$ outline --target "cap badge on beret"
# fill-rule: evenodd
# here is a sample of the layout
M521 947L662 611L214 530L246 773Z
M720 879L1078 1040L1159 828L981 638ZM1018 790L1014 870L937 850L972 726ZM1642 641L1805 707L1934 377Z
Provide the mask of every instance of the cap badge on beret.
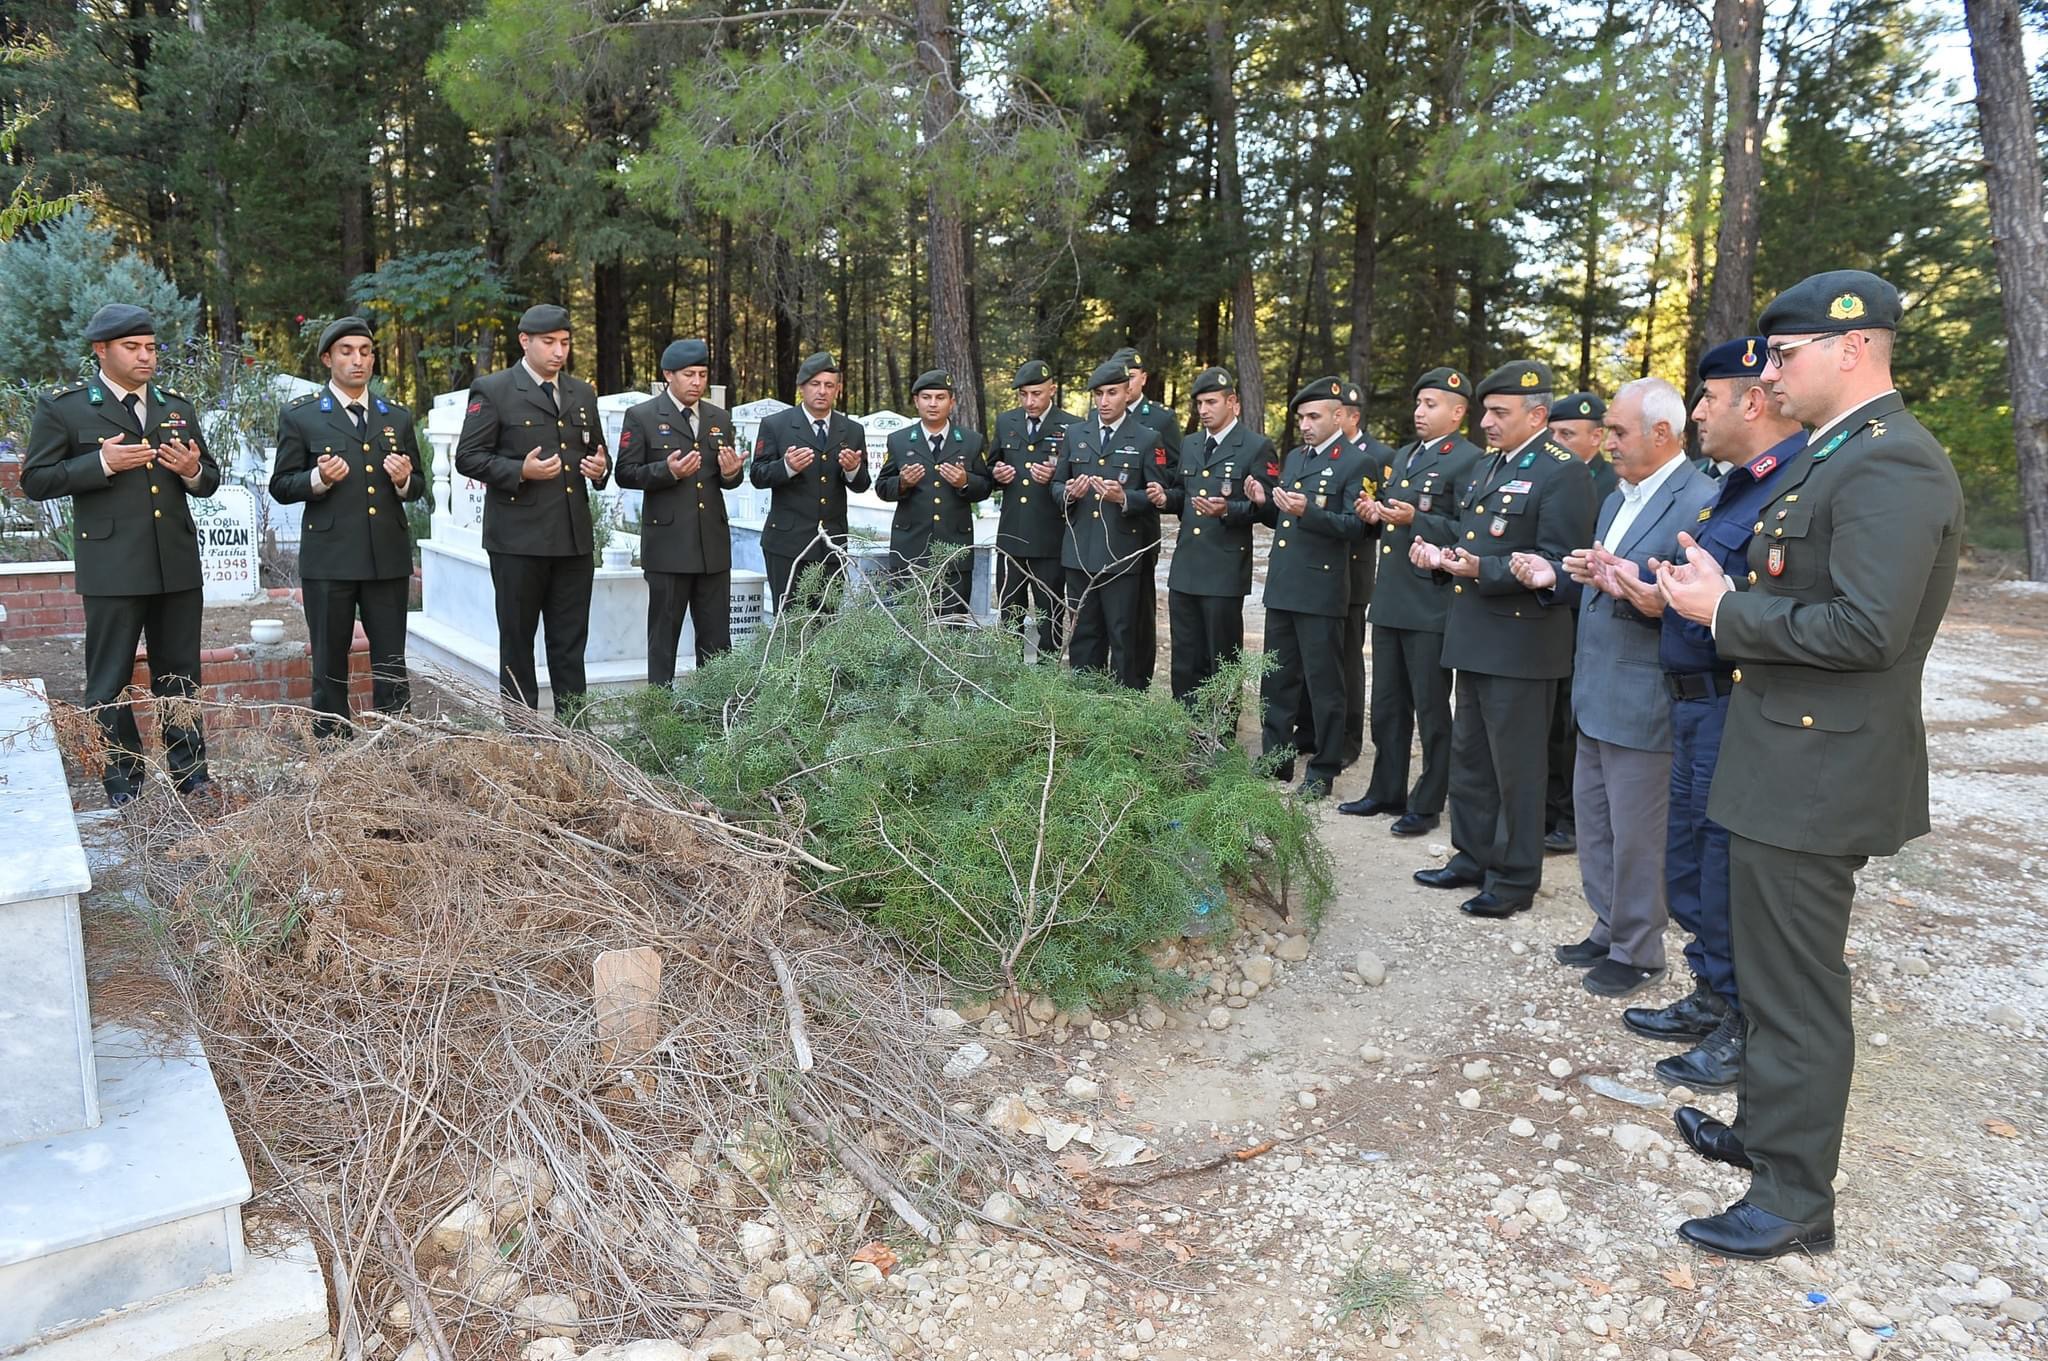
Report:
M1591 405L1589 401L1581 401L1579 405L1579 409L1582 414L1591 416Z
M1861 317L1865 311L1865 304L1860 297L1852 293L1844 293L1834 298L1829 307L1829 315L1831 319L1845 321Z
M1330 391L1333 396L1337 396L1341 395L1341 385L1333 381L1330 385Z
M1745 350L1741 360L1744 367L1755 367L1758 363L1758 357L1756 351L1756 342L1754 337L1749 337L1746 342Z
M1449 386L1454 389L1460 387L1461 383L1461 376L1453 371L1446 379Z
M1526 388L1537 388L1541 381L1538 373L1533 370L1526 370L1520 375L1519 382L1520 386Z

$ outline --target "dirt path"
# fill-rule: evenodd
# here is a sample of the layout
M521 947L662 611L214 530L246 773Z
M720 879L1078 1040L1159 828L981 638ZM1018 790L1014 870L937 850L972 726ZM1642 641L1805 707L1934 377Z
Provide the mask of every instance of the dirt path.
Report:
M1194 1358L1432 1356L1705 1358L1834 1355L2047 1355L2048 1211L2048 954L2038 941L2048 897L2040 827L2048 808L2048 721L2038 679L2048 672L2048 597L1971 581L1961 593L1927 672L1935 832L1861 876L1851 940L1859 1046L1834 1255L1765 1267L1703 1256L1674 1238L1676 1222L1739 1197L1745 1178L1673 1147L1668 1095L1650 1069L1668 1051L1621 1029L1618 1004L1594 998L1548 956L1551 945L1579 939L1589 918L1571 857L1551 858L1537 910L1504 924L1461 919L1454 894L1423 890L1408 879L1433 847L1389 838L1385 824L1321 813L1344 888L1310 954L1215 1031L1203 1025L1206 997L1151 1032L1132 1025L1106 1043L1070 1042L1063 1059L1100 1083L1120 1128L1151 1129L1168 1165L1293 1135L1265 1155L1119 1196L1153 1245L1176 1244L1190 1289L1154 1288L1105 1274L1076 1310L1050 1291L998 1290L954 1310L945 1355ZM1360 1309L1340 1322L1347 1272L1354 1305L1376 1288L1397 1302L1374 1331ZM1582 1080L1599 1073L1656 1097L1647 1110L1591 1093ZM1369 987L1350 971L1362 947L1386 963L1385 984ZM1061 1094L1062 1069L1039 1076L1053 1104L1086 1109ZM1647 1000L1674 998L1685 983L1670 979ZM1731 1093L1697 1099L1729 1115ZM1338 787L1349 798L1364 779L1356 769Z

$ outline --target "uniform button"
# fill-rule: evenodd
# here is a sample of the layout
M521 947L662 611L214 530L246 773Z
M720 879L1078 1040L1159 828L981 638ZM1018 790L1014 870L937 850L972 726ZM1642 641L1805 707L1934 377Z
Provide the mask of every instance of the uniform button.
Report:
M1391 545L1383 545L1381 550L1383 555L1391 553Z
M1020 496L1019 501L1020 504L1028 504L1029 498L1028 494Z
M366 473L370 473L374 472L374 466L370 464L365 464L363 469Z
M1462 585L1454 585L1454 594L1462 594Z
M1276 547L1281 548L1286 547L1286 542L1284 539L1276 540Z
M700 511L705 509L706 507L705 503L700 501L697 505L697 507Z
M1464 537L1468 540L1473 540L1476 536L1476 531L1468 531Z
M145 467L151 470L155 470L156 465L153 459L146 461Z
M1812 727L1814 723L1814 718L1810 715L1803 715L1801 718L1801 726L1808 728Z
M1100 518L1101 514L1099 510L1092 512L1092 518Z
M1741 670L1738 668L1732 671L1731 679L1735 683L1740 683L1742 678Z
M1408 488L1411 482L1407 479L1403 479L1399 485L1403 488Z
M1192 529L1193 535L1199 536L1201 532L1201 528L1198 526Z
M932 514L932 518L935 522L941 520L941 515L937 513Z
M159 490L158 486L153 483L150 487L150 491L152 495L158 494Z
M367 454L372 452L372 448L370 444L366 443L363 446L363 451Z
M1754 584L1759 580L1756 572L1752 570L1747 575L1747 579L1750 584Z
M1782 527L1777 527L1773 529L1774 537L1782 537L1783 533Z
M565 487L565 494L572 495L574 494L574 487Z
M819 504L823 505L827 504L827 498L823 497L819 497Z
M161 518L162 513L160 509L153 510L153 516L156 518Z
M1283 519L1281 527L1286 528L1291 527L1291 521L1284 521Z
M376 515L377 511L374 506L367 509L367 514L371 516Z
M1764 523L1761 521L1757 521L1753 527L1753 532L1761 532L1764 527Z
M376 494L377 488L373 485L366 487L366 492L371 495Z

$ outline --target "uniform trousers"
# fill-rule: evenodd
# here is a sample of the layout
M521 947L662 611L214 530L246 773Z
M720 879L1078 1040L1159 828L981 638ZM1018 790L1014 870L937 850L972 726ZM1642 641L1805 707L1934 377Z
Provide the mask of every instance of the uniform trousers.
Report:
M1541 881L1548 725L1558 681L1497 676L1463 671L1457 679L1449 794L1454 855L1448 867L1482 883L1484 890L1510 901L1532 898Z
M193 701L199 689L203 588L143 595L84 595L86 681L85 704L98 721L108 756L102 780L109 797L138 792L146 777L140 732L131 706L121 698L132 679L137 642L145 639L151 691L158 701L157 714L170 776L181 790L207 779L202 719Z
M539 689L534 660L535 632L544 626L545 650L556 717L563 717L573 709L586 690L585 652L595 568L590 554L545 556L492 552L490 556L499 638L501 694L531 708L538 708Z

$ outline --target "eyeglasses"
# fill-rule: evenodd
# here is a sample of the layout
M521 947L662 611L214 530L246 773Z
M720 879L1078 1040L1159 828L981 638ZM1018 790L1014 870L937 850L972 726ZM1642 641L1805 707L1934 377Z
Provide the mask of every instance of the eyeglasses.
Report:
M1802 347L1821 341L1831 341L1839 339L1838 334L1828 334L1810 336L1803 339L1777 344L1767 344L1766 353L1770 362L1781 369L1785 366L1787 354Z

